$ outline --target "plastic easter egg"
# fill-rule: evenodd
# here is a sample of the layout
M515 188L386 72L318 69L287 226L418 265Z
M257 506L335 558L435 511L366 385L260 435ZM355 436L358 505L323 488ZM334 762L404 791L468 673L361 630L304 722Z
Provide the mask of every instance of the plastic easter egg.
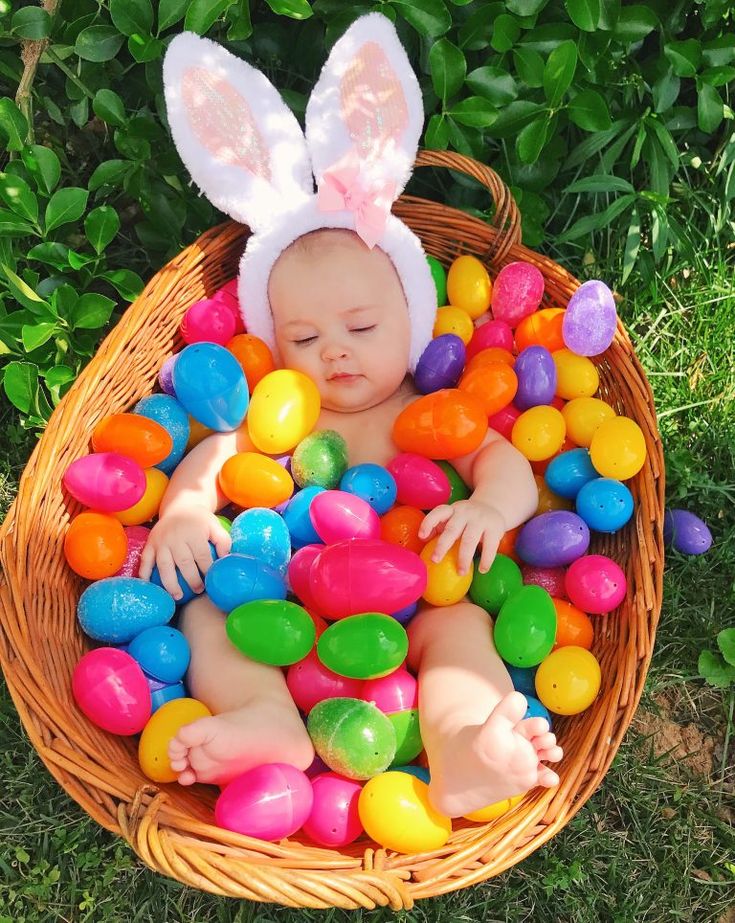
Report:
M538 698L553 713L564 715L572 715L577 714L589 707L597 696L601 682L601 673L598 661L591 652L580 647L566 646L552 652L539 667L535 680Z
M472 319L466 311L454 306L447 305L440 307L437 311L432 334L435 339L442 336L451 335L458 337L466 347L475 331Z
M551 353L557 370L557 386L556 395L566 400L570 400L582 397L592 397L599 388L599 373L590 359L578 355L567 349L562 349Z
M238 649L252 660L277 666L287 666L303 659L313 647L316 633L314 622L304 608L287 600L269 598L256 600L239 605L231 612L226 621L227 636Z
M646 442L641 428L630 418L619 416L603 422L594 433L589 450L592 463L597 471L604 477L611 478L622 481L629 479L639 472L643 466L646 458Z
M310 712L307 719L307 729L317 753L329 768L343 776L357 780L368 779L386 770L394 758L396 747L395 731L389 719L375 706L362 700L350 698L330 698L317 703Z
M393 672L405 659L408 649L408 640L405 629L393 618L381 613L369 612L338 620L330 625L318 639L317 651L320 661L331 670L340 675L358 679L375 679Z
M203 703L195 699L187 697L169 701L158 709L151 717L142 732L138 747L138 756L141 769L148 778L155 782L171 782L176 780L178 775L171 767L168 755L168 745L183 726L204 717L211 717L211 712Z
M127 736L135 734L142 730L151 715L151 697L143 672L134 658L124 651L110 647L100 647L88 652L79 660L72 674L72 690L75 701L83 713L96 725L111 733Z
M458 541L449 549L440 562L434 562L432 558L439 538L439 535L426 544L421 553L421 559L426 566L428 578L426 588L423 593L423 598L433 606L446 606L451 605L463 599L468 592L472 582L475 569L473 563L466 574L460 574L458 568Z
M228 307L236 318L236 333L242 333L245 329L242 319L238 293L238 278L233 278L222 286L211 296L213 300L221 303Z
M260 451L271 454L280 454L291 451L312 431L318 420L321 408L319 391L313 381L301 372L287 369L278 369L263 377L254 390L247 419L247 429L253 443Z
M64 538L64 552L67 562L74 572L89 580L98 580L112 576L123 567L127 554L127 541L125 532L121 523L111 515L86 510L73 519Z
M200 422L214 431L228 432L237 428L242 422L248 409L249 395L246 379L241 367L233 355L224 346L209 342L198 342L187 347L180 353L174 369L174 385L178 399L187 412Z
M475 328L473 335L466 348L466 359L468 363L479 353L490 348L499 348L512 353L514 341L512 328L503 320L492 319Z
M314 799L311 812L303 826L304 833L312 840L320 845L333 848L346 845L357 839L363 831L358 809L358 801L362 786L359 782L345 778L335 773L327 772L311 778Z
M524 318L515 330L515 344L519 353L531 346L544 346L550 353L565 347L562 331L563 320L565 315L565 310L561 308L545 308L537 311Z
M574 510L574 502L554 493L546 482L543 475L535 473L534 475L539 495L538 503L535 515L537 515L554 510Z
M614 533L625 525L633 515L634 507L633 497L629 489L618 480L598 477L583 486L576 497L576 511L587 524L590 529L605 533Z
M329 698L362 698L363 680L343 676L333 672L319 660L316 649L312 649L305 657L289 666L286 676L287 686L296 705L306 716L317 703Z
M427 255L427 260L433 280L435 285L437 297L437 304L441 305L445 304L447 299L446 276L446 271L440 261L431 255Z
M552 727L552 722L550 712L539 699L532 695L526 696L527 702L527 708L523 719L534 717L541 717L546 719L549 725L549 731Z
M458 307L467 312L472 319L478 318L489 309L492 290L492 284L487 270L483 264L477 257L467 254L458 257L452 262L447 275L447 294L450 304Z
M593 643L594 633L592 622L588 615L564 599L552 598L557 616L557 629L554 649L565 646L573 645L590 649Z
M190 433L189 417L187 412L178 399L167 394L152 394L143 398L135 405L134 412L157 422L166 429L172 439L173 447L169 455L155 466L168 474L175 468L185 453Z
M197 420L193 417L189 415L189 424L190 430L186 448L186 452L188 452L202 441L208 436L213 434L214 431Z
M313 500L318 494L324 491L323 487L314 486L304 488L294 495L285 508L282 515L291 536L291 541L294 548L300 548L307 544L320 543L320 539L312 523L310 515L310 507Z
M350 538L380 538L380 519L370 504L355 495L339 490L325 490L315 496L310 504L309 513L316 532L325 544L330 544Z
M232 521L226 516L222 514L216 514L216 517L225 530L229 533L231 533L232 525Z
M567 511L552 511L535 517L522 527L516 542L516 552L525 563L541 567L559 567L569 564L584 555L589 547L590 537L589 529L584 521L577 514Z
M425 517L424 512L420 509L408 506L396 506L381 518L381 539L389 543L401 546L419 555L425 544L423 540L418 537L420 527Z
M565 436L565 423L560 411L551 406L541 405L529 409L521 413L513 425L511 433L511 440L514 446L530 461L542 461L551 457L561 449Z
M537 667L522 668L507 664L507 668L514 690L520 692L526 696L535 695L535 690L534 679Z
M407 764L405 765L393 765L389 768L391 772L404 772L417 778L427 785L430 783L430 773L426 767L414 764Z
M301 770L289 764L281 763L268 763L253 767L234 778L224 787L215 805L215 822L222 828L263 840L274 841L290 836L302 827L310 815L313 804L313 794L310 780Z
M540 305L544 290L544 278L539 269L531 264L523 261L518 261L505 265L495 278L492 295L492 309L493 317L505 321L514 329L527 316L535 312Z
M520 589L523 584L520 568L512 559L502 554L496 554L490 569L485 573L480 573L479 569L475 569L469 591L470 599L487 611L493 614L497 613L508 598Z
M286 596L286 587L284 578L279 572L254 557L248 555L231 553L214 562L207 571L205 578L206 591L212 602L223 611L229 613L243 604L258 600L284 600Z
M695 555L702 554L709 550L713 541L711 533L706 523L694 514L685 509L666 509L664 520L664 539L667 544L671 544L676 550L684 554Z
M175 571L181 597L175 600L176 606L182 606L192 600L197 595L204 591L194 592L189 584L184 578L179 568L177 566ZM163 587L157 564L151 574L151 583L163 588ZM211 542L208 543L212 561L217 560L217 555L215 547Z
M383 466L370 463L364 463L348 469L340 480L339 489L355 495L368 502L380 517L390 509L396 501L397 493L397 486L393 475Z
M275 369L275 363L270 349L264 341L254 335L242 333L235 336L227 342L226 347L236 358L245 374L249 391L251 395L260 380Z
M616 416L615 412L611 406L599 398L587 397L580 397L568 401L561 410L566 423L567 434L576 445L589 448L591 442L595 432L603 422Z
M566 596L565 581L565 567L540 567L524 563L521 567L522 580L524 584L541 586L553 597L562 598Z
M173 384L173 370L178 354L175 354L168 357L164 362L159 371L158 378L158 382L163 392L168 395L175 397L175 390Z
M451 490L449 480L443 470L433 461L415 453L404 452L397 455L388 463L388 470L395 480L397 487L397 499L400 504L427 510L448 502Z
M403 409L394 422L392 432L393 441L400 451L413 452L434 459L450 459L468 454L479 447L488 431L487 415L480 400L467 392L457 389L445 389L419 398Z
M149 522L158 514L160 504L169 482L168 476L157 467L144 469L145 487L143 495L137 503L128 508L112 514L125 526L134 526Z
M521 413L521 412L511 404L497 413L490 416L488 421L489 427L502 435L509 441L511 441L513 428Z
M471 495L471 490L465 483L454 467L447 461L441 460L436 463L440 469L444 472L449 482L450 488L450 495L446 502L451 505L459 500L467 499Z
M144 548L148 540L151 530L143 526L130 526L124 528L127 545L126 555L122 565L112 576L120 576L137 577L139 573L141 557Z
M452 831L451 820L434 809L428 797L428 787L423 781L405 772L390 771L374 778L365 784L359 798L358 806L361 821L368 836L385 848L401 853L420 853L441 848L447 841Z
M391 713L388 717L394 729L396 736L396 752L392 764L400 765L409 762L418 756L423 749L423 742L421 737L418 708L413 708Z
M82 592L77 605L77 615L82 628L92 639L115 644L127 643L139 633L147 628L168 623L173 616L175 607L172 599L166 591L152 583L134 577L109 577L95 581Z
M522 800L523 795L518 795L486 806L463 816L467 819L476 822L480 822L487 823L500 817L511 809L516 804Z
M497 652L507 663L521 667L535 666L543 661L551 651L554 645L556 629L556 612L551 598L546 591L537 586L525 586L511 596L503 605L495 621L493 634Z
M594 614L602 614L610 612L622 603L627 591L627 580L624 572L616 562L604 555L585 555L569 566L565 578L566 595L573 605L587 613Z
M518 389L514 399L515 406L523 411L535 406L550 404L555 395L557 382L556 366L550 352L544 346L529 346L519 354L515 362L514 368L518 381Z
M187 697L187 693L183 682L179 682L170 684L163 683L150 677L146 677L151 699L151 715L155 712L167 702Z
M180 329L182 339L188 344L203 342L215 343L224 346L235 334L236 324L235 317L232 311L220 301L209 298L205 298L194 303L185 313L181 322Z
M104 418L95 427L92 434L92 443L95 453L117 453L132 459L142 468L148 468L161 462L169 455L173 447L173 441L170 434L157 422L139 414L127 413L119 413Z
M514 369L504 362L496 362L483 365L467 371L462 377L459 383L459 389L471 395L480 402L487 417L492 417L499 413L513 401L516 395L518 386L518 379Z
M291 543L288 528L282 517L271 509L258 507L254 507L238 514L232 522L230 529L231 544L230 553L248 555L257 559L272 569L285 574L291 555Z
M319 430L308 435L300 441L294 450L291 462L291 472L295 481L300 487L319 486L332 490L337 487L342 476L347 469L347 446L343 437L334 430Z
M145 476L141 467L134 460L115 452L103 452L87 455L74 461L67 468L63 476L63 485L72 496L83 504L98 511L108 513L126 509L137 503L143 496L146 486Z
M544 474L545 480L552 491L559 496L570 499L574 499L582 488L589 482L600 477L591 462L588 450L584 448L576 448L559 454L551 460Z
M416 614L418 610L418 603L415 602L397 611L390 613L392 618L393 618L405 627L412 619Z
M330 619L339 619L358 613L396 611L417 600L425 591L427 578L425 564L418 555L404 548L376 539L352 539L336 543L325 548L312 564L310 578L310 588L319 613Z
M141 632L132 639L128 647L128 652L140 665L146 674L169 685L178 682L183 678L189 665L191 654L189 643L181 631L169 626L154 626Z
M454 387L459 379L465 364L466 356L466 350L464 342L461 337L453 333L446 333L435 337L431 340L422 354L414 372L414 382L418 391L424 395L441 389Z
M607 285L599 280L591 280L582 284L573 294L569 300L563 321L563 334L565 345L576 354L584 356L595 356L605 351L613 341L617 323L617 315L615 301L613 294Z
M504 533L498 545L498 553L503 554L510 558L520 565L520 561L516 553L515 548L516 541L521 527L519 526Z
M310 610L316 610L317 606L312 597L310 587L310 572L313 561L321 552L325 546L314 544L307 544L297 550L293 555L289 563L287 574L289 587L294 595Z
M360 697L374 704L383 712L388 714L418 707L418 685L414 676L404 667L400 667L382 677L369 680L363 683L362 690Z
M293 479L287 470L275 460L257 452L239 452L227 459L220 470L218 477L219 486L228 499L242 508L261 507L273 508L292 496L294 486Z

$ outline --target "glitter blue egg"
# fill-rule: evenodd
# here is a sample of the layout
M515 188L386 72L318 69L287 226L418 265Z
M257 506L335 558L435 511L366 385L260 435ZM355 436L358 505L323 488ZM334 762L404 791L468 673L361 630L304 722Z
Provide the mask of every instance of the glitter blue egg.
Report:
M96 581L86 588L78 600L77 615L82 629L93 639L113 644L127 643L147 628L167 624L174 615L175 608L173 599L165 590L147 581L134 577L113 576Z

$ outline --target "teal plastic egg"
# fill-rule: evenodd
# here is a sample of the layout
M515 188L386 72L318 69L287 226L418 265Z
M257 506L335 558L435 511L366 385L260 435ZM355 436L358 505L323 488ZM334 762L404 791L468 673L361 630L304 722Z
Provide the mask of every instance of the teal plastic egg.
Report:
M173 369L173 383L177 398L189 414L205 426L217 432L229 432L235 430L244 420L249 404L249 394L247 382L243 369L234 354L223 346L212 342L197 342L185 347L179 354Z
M168 475L173 470L184 455L190 434L189 416L183 406L175 397L165 394L152 394L143 398L135 405L134 412L153 420L163 426L172 437L173 445L172 450L166 458L155 466Z
M96 581L85 589L78 600L77 615L82 629L93 639L114 644L126 644L141 632L149 628L167 624L174 615L175 607L173 598L161 587L136 577L113 576Z
M408 649L408 639L404 627L389 615L378 613L365 613L347 617L331 624L322 634L317 643L318 658L326 667L339 675L361 679L371 679L384 676L396 669L405 659Z
M319 430L308 435L295 447L291 461L291 473L298 487L317 486L329 489L336 489L347 468L347 447L344 438L334 430Z
M396 751L396 734L390 720L373 704L354 698L330 698L317 703L310 712L307 721L307 728L317 754L330 769L350 779L365 780L385 771L393 761Z
M226 619L226 630L229 640L245 655L258 662L279 666L287 666L303 659L310 652L314 645L316 631L314 622L305 609L295 603L284 600L267 599L253 601L237 606Z
M478 568L475 568L469 594L472 601L492 614L498 613L505 601L522 587L523 581L520 569L512 559L502 554L497 554L489 570L485 573L480 573Z
M272 509L255 507L243 511L233 520L230 533L232 543L231 553L243 554L254 557L283 574L286 572L291 554L291 539L288 527L282 517Z
M551 651L555 641L557 617L552 598L546 590L536 585L523 587L507 599L501 608L495 622L494 631L494 639L497 652L509 664L519 667L531 667L540 663Z
M224 612L230 613L238 606L254 600L265 600L269 599L282 600L286 598L286 586L283 574L250 555L230 553L214 562L208 570L204 581L206 591L213 603Z

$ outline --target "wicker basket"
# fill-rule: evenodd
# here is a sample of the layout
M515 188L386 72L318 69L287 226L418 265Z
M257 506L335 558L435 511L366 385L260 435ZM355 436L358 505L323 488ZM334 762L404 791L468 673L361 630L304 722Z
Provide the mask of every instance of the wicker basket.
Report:
M0 531L0 555L5 575L0 588L0 659L14 701L32 743L59 784L103 826L124 837L149 867L197 888L219 894L298 907L410 908L414 900L463 888L498 874L540 847L569 821L600 784L637 707L651 655L662 595L664 466L650 387L621 324L610 348L598 360L602 395L618 412L634 418L642 428L649 452L644 468L631 482L636 516L618 535L595 538L595 550L611 555L624 567L629 583L627 599L613 615L596 617L593 650L602 665L602 689L595 703L577 718L555 720L555 729L567 753L559 769L562 784L554 790L536 790L492 825L457 821L451 839L440 849L416 855L395 855L363 840L337 851L314 846L298 835L275 845L221 830L211 822L215 788L150 784L139 770L135 740L112 736L89 723L72 702L70 674L88 645L76 622L76 603L84 584L65 564L62 541L69 521L82 508L61 490L62 473L72 461L88 453L92 429L103 416L125 410L153 390L162 361L182 346L177 329L185 309L233 277L248 230L229 222L207 232L155 275L56 409L22 476L18 495ZM451 208L411 196L399 198L394 210L421 238L427 251L446 263L466 252L482 256L493 274L510 261L521 259L534 263L545 276L547 305L564 305L579 283L558 265L520 245L519 214L507 188L491 169L458 154L421 152L416 166L443 166L473 176L488 188L497 208L491 225Z

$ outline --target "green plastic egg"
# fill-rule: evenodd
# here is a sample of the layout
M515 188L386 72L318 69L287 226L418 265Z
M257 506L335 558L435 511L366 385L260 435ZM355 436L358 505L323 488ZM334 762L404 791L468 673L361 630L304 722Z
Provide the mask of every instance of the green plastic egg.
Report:
M402 625L391 616L379 613L365 613L344 618L333 623L320 636L317 643L317 653L320 661L333 672L346 677L362 679L373 679L387 675L399 666L405 659L408 649L408 637Z
M393 760L396 752L396 734L390 719L371 703L354 698L338 697L323 700L315 705L309 713L307 721L307 728L317 754L330 769L350 779L362 780L370 778L386 770Z
M427 254L427 259L436 289L438 306L442 306L447 304L447 283L446 285L447 276L446 271L438 259Z
M420 730L418 709L406 709L401 711L388 714L388 718L393 726L396 736L396 752L391 766L400 766L411 762L423 750L423 745Z
M226 622L226 632L229 639L240 651L253 660L271 665L284 666L292 664L304 658L313 648L316 634L315 623L304 608L290 601L265 599L248 602L236 607L228 616Z
M217 513L217 518L229 534L231 530L232 522L225 516Z
M507 599L523 587L522 575L519 566L510 558L501 554L497 554L488 572L481 574L476 567L469 590L469 594L472 601L492 614L498 613Z
M295 482L301 487L318 486L328 489L336 489L339 485L340 479L347 469L347 447L344 438L334 430L318 430L305 437L295 448L291 460L291 473Z
M555 607L549 593L541 587L533 585L523 587L508 598L501 608L495 621L494 638L496 648L501 657L509 664L519 667L531 667L540 663L551 651L555 641L557 620Z
M448 477L450 484L450 495L447 503L451 505L459 500L468 499L471 493L469 488L452 465L443 459L436 462L442 469Z

